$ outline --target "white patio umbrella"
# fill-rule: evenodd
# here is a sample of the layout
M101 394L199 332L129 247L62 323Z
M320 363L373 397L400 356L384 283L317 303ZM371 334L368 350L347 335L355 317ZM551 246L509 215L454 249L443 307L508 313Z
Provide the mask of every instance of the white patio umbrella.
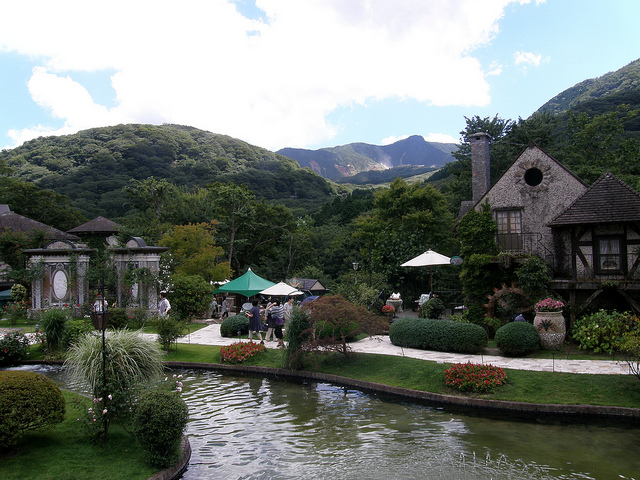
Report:
M302 295L303 293L290 285L284 282L280 282L258 293L265 295L276 296L281 296Z
M429 250L414 258L402 264L401 263L401 267L415 267L430 266L430 286L432 292L433 290L433 284L432 267L436 265L445 265L450 264L451 260L450 257L440 254L430 249Z

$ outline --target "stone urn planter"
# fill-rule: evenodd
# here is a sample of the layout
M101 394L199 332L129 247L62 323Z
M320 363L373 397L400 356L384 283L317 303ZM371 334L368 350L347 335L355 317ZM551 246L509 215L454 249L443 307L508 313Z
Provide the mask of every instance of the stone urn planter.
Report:
M549 350L558 350L562 345L566 335L565 321L562 312L537 312L534 321L534 325L538 331L542 349Z

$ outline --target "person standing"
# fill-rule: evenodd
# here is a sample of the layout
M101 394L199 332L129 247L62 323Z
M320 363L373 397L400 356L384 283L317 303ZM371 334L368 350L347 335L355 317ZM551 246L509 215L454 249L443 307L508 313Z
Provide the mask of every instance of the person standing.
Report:
M272 317L275 324L274 332L278 342L278 347L283 347L284 345L282 328L285 322L284 317L284 308L277 298L269 308Z
M226 296L224 296L221 305L221 319L224 319L226 316L227 318L229 313L228 306L228 301Z
M285 329L288 324L291 317L293 306L294 299L291 295L287 300L288 301L283 305L284 311Z
M252 308L244 314L249 318L249 331L248 333L249 337L249 341L252 341L253 333L255 332L257 333L261 343L264 343L262 338L261 331L261 324L260 309L258 305L258 300L254 299L252 302Z
M160 292L160 301L158 305L158 309L160 317L164 318L168 317L169 313L171 309L171 305L166 297L166 293L164 292Z

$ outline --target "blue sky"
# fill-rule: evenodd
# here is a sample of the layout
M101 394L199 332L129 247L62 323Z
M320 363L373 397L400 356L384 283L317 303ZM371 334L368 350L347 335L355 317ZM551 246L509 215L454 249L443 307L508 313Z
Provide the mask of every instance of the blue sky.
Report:
M124 123L183 124L235 137L273 151L285 147L317 148L356 142L383 144L417 133L432 141L457 141L466 116L527 117L553 96L583 80L614 71L640 57L640 1L636 0L341 0L223 0L147 1L25 0L0 4L0 147L13 147L38 136L74 133L82 129Z

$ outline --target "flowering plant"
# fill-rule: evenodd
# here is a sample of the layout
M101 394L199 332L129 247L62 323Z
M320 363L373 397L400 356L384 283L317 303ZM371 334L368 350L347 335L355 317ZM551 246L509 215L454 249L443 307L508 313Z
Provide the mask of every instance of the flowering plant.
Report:
M386 304L382 307L382 313L393 313L395 312L395 308L392 305Z
M258 344L250 341L251 342L238 342L228 346L223 346L220 351L221 357L224 362L234 363L241 363L247 359L260 353L266 351L266 347L262 344Z
M536 303L534 308L536 312L560 312L565 306L563 302L558 300L555 300L551 298L547 298Z
M465 392L472 392L485 393L494 391L496 387L502 385L506 379L506 373L502 368L489 365L483 365L468 363L464 364L455 364L445 371L445 381L446 385Z

